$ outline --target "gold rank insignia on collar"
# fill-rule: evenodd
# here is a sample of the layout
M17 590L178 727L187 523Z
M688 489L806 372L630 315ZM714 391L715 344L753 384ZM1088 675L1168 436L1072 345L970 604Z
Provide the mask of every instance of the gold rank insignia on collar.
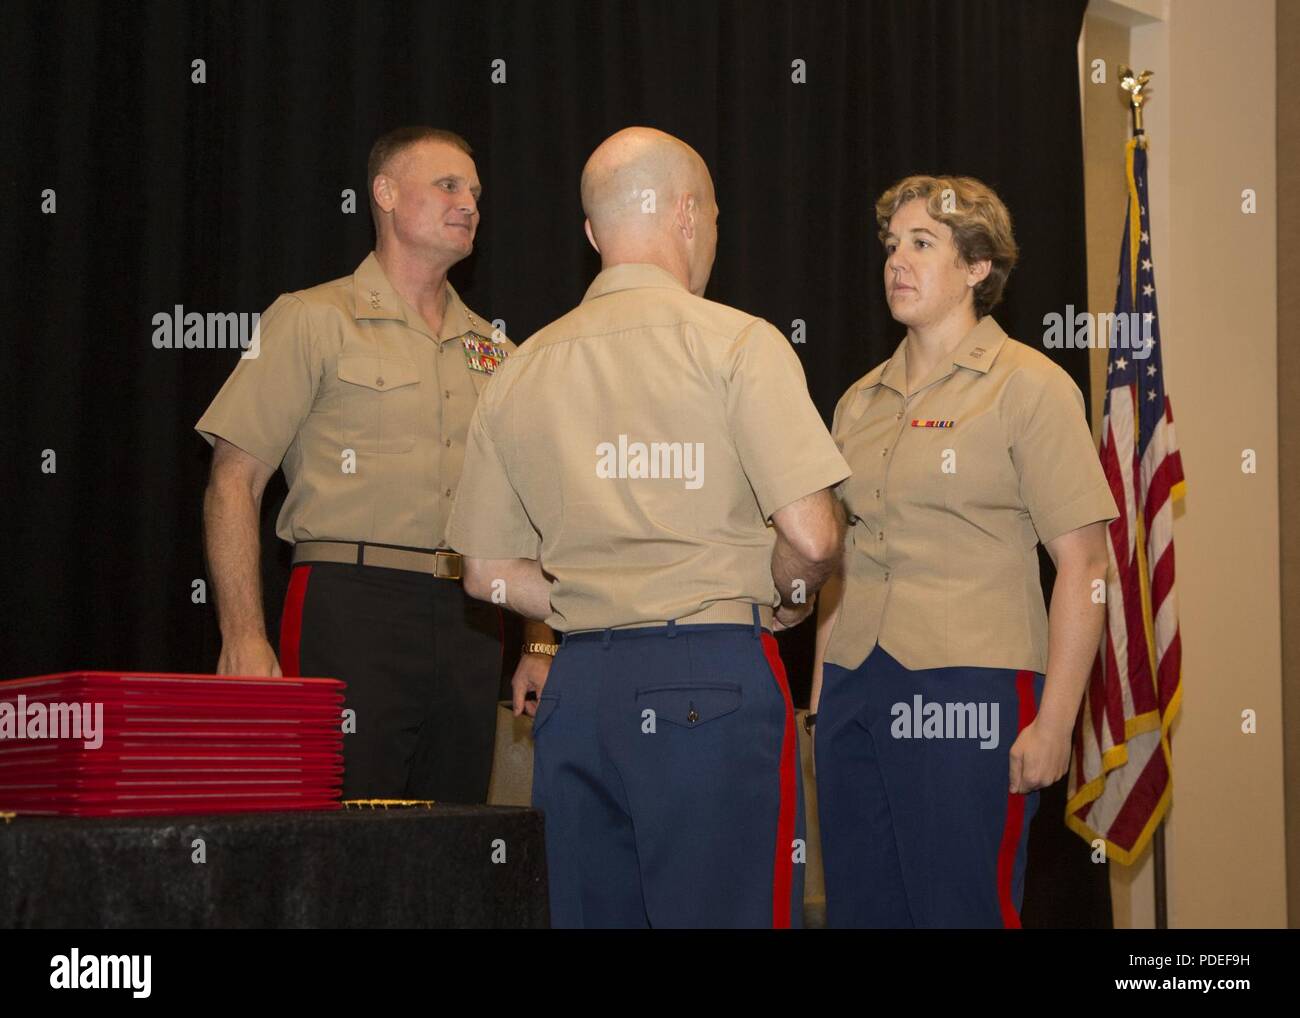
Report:
M503 344L494 343L491 339L470 331L461 338L466 353L467 365L470 370L492 376L508 354Z
M498 329L492 329L491 342L495 345L500 346L504 346L504 338ZM466 307L465 312L473 330L479 328L479 323L473 313ZM478 335L481 339L481 334L472 332L471 335Z
M371 304L372 309L379 309L381 305L381 296L378 290L374 289L370 289L368 295L370 306Z

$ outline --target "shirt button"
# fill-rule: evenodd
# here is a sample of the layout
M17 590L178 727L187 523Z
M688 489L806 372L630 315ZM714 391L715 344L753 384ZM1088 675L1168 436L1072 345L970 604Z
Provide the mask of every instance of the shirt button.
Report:
M874 492L875 499L881 499L881 489L877 488Z
M887 570L884 574L884 579L886 582L889 581L891 573Z
M451 398L451 394L450 390L445 390L444 393L444 397L448 399Z
M903 413L904 412L900 411L896 413L896 419L900 419L901 420L903 416Z
M445 445L446 447L450 447L452 445L452 441L450 439L446 439L445 441Z
M376 379L376 385L379 387L384 387L385 382L382 376Z
M449 488L445 490L445 493L446 497L450 498L452 496L453 490Z
M878 540L883 541L885 537L884 533L885 532L881 531L878 534Z

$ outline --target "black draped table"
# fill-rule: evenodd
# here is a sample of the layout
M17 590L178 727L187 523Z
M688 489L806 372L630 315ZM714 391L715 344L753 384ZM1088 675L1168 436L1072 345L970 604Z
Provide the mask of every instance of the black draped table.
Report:
M436 805L430 808L232 814L151 818L93 819L28 817L0 818L0 928L291 928L546 927L548 908L542 818L535 810L516 807Z

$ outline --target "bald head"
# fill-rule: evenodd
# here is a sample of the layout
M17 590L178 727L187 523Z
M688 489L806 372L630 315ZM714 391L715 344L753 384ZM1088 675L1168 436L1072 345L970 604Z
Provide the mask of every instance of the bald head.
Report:
M636 260L661 265L683 278L692 291L702 292L711 268L716 242L716 203L711 177L704 161L694 149L674 136L651 128L635 127L620 130L598 146L585 165L581 181L581 196L590 238L607 266Z

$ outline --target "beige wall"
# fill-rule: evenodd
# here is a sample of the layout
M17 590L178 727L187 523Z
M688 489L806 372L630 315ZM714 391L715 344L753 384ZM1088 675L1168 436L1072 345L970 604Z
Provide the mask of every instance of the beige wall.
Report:
M1284 926L1286 922L1281 646L1279 600L1277 276L1276 272L1275 13L1273 0L1176 0L1165 3L1094 0L1088 19L1098 46L1114 54L1124 47L1114 25L1096 25L1096 18L1123 21L1133 66L1155 71L1146 124L1150 145L1151 216L1165 367L1189 494L1175 525L1184 686L1182 713L1174 732L1174 804L1168 823L1170 926L1177 927ZM1110 307L1123 211L1108 211L1114 191L1101 149L1114 144L1112 117L1087 115L1087 106L1111 101L1087 84L1084 91L1089 202L1090 300ZM1111 866L1117 926L1149 927L1153 921L1150 851L1136 867ZM1241 191L1255 189L1259 213L1243 215ZM1242 734L1242 710L1256 711L1258 734ZM1258 473L1242 473L1242 454L1249 448L1257 455ZM1122 147L1112 155L1122 170Z
M1085 20L1082 50L1086 225L1088 242L1087 258L1089 310L1095 314L1112 312L1116 295L1118 255L1128 198L1123 152L1130 133L1130 115L1118 81L1118 68L1129 62L1129 28L1093 14ZM1099 440L1108 359L1104 350L1093 350L1091 358L1091 418L1095 440ZM1092 61L1105 60L1106 82L1093 82Z

